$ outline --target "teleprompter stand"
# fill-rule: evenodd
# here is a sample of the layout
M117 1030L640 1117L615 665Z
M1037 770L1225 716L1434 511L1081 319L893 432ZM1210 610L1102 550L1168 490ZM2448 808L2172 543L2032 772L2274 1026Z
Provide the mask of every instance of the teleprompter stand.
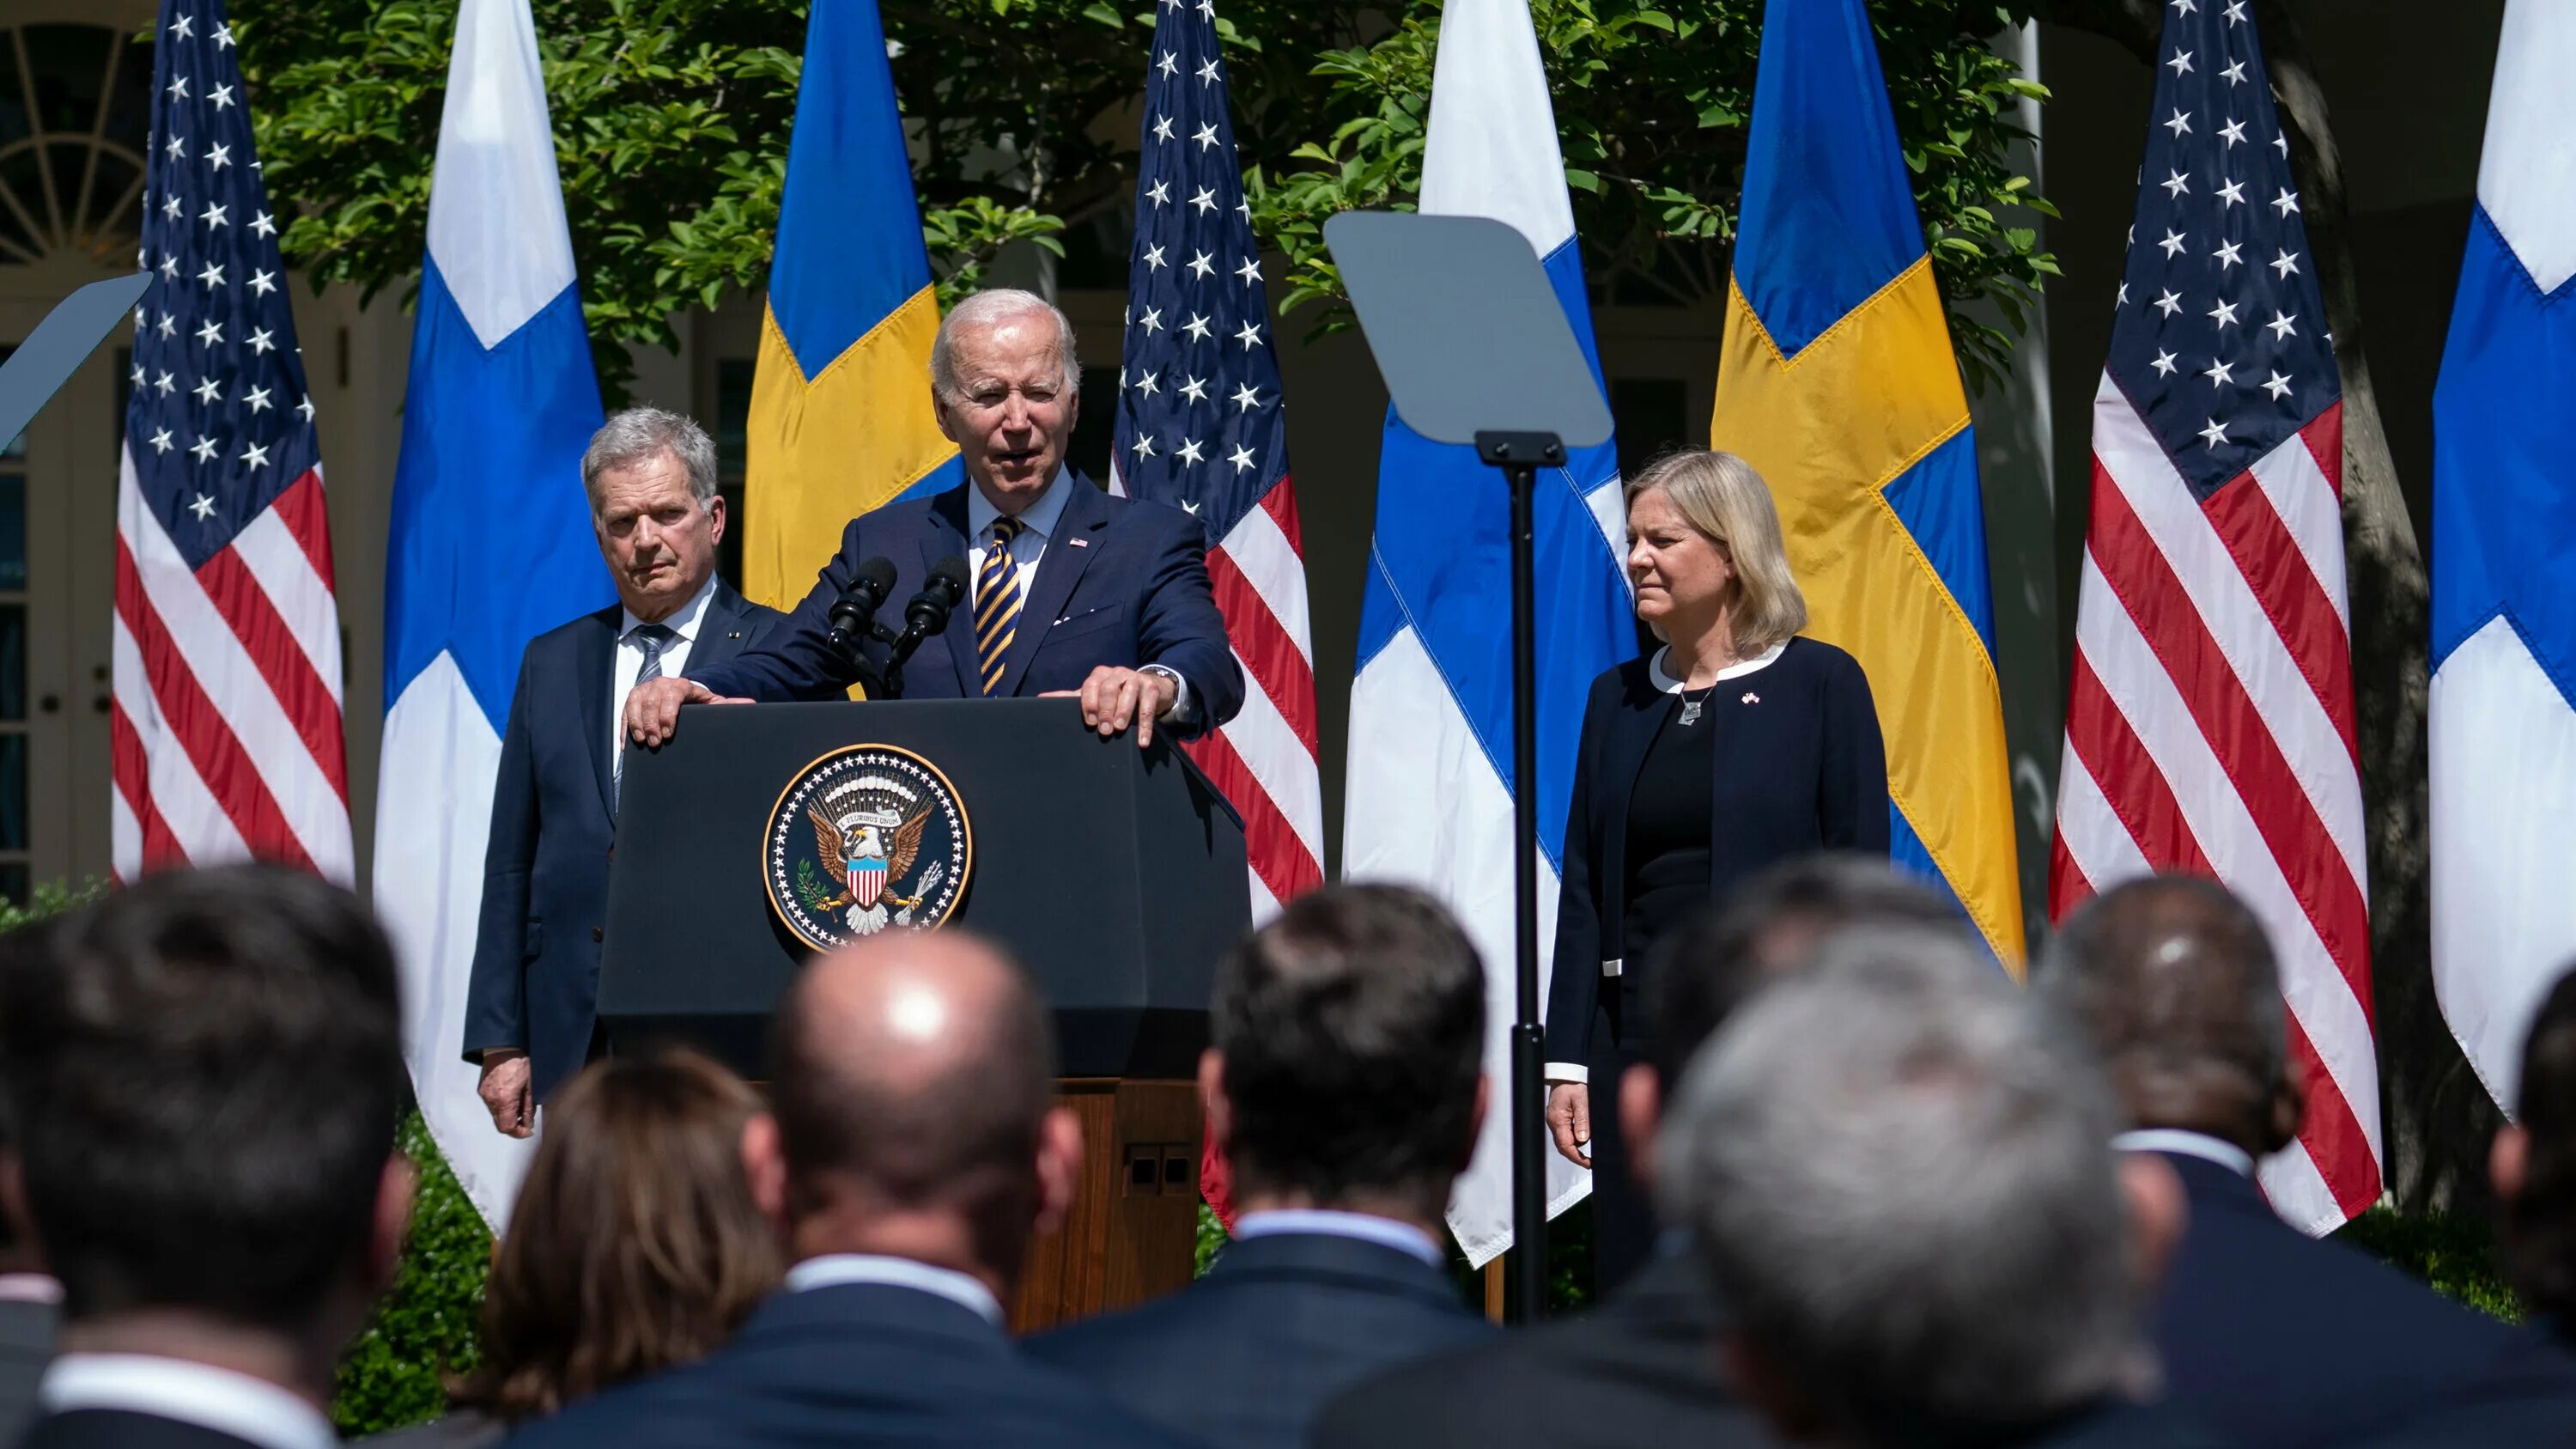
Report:
M1541 468L1564 465L1568 448L1589 448L1609 439L1613 424L1598 383L1536 253L1518 230L1482 217L1353 212L1331 218L1325 235L1401 420L1434 442L1473 445L1480 460L1501 470L1509 492L1512 606L1513 776L1517 1011L1509 1040L1514 1246L1509 1256L1506 1314L1514 1323L1535 1319L1545 1310L1546 1132L1544 1124L1543 1031L1538 981L1537 808L1533 495Z

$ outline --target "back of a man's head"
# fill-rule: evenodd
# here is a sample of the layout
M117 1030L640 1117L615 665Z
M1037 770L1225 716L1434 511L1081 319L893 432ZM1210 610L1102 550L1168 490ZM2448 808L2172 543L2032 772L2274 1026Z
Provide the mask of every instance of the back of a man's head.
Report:
M1794 858L1760 872L1659 942L1647 976L1655 985L1654 1031L1647 1042L1646 1059L1664 1084L1675 1082L1698 1048L1718 1030L1734 1010L1766 982L1807 965L1827 936L1844 929L1920 930L1969 940L1966 920L1958 908L1878 858L1852 853L1823 853Z
M997 947L964 931L896 931L835 952L805 968L782 1001L774 1020L772 1109L784 1172L783 1205L796 1252L896 1250L902 1243L850 1239L878 1229L900 1234L905 1223L953 1224L972 1266L1008 1282L1039 1208L1038 1149L1053 1097L1056 1052L1052 1020L1032 981Z
M1665 1217L1692 1232L1741 1328L1740 1361L1803 1421L1864 1445L1900 1443L1907 1433L2043 1423L2135 1386L2152 1365L2140 1344L2120 1185L2109 1141L2117 1120L2109 1093L2075 1035L2009 984L1977 948L1952 937L1854 929L1825 943L1815 964L1749 1001L1687 1070L1661 1134Z
M1436 1222L1472 1151L1478 1127L1485 1006L1485 976L1476 950L1447 909L1415 888L1383 884L1332 886L1300 897L1236 948L1219 967L1211 1014L1212 1063L1225 1137L1239 1201L1275 1200L1283 1205L1373 1207Z
M2560 976L2537 1011L2526 1041L2516 1101L2516 1122L2504 1128L2495 1146L2495 1165L2502 1220L2502 1257L2516 1288L2532 1311L2565 1320L2576 1317L2576 968Z
M21 1165L24 1203L73 1325L170 1310L283 1335L311 1334L326 1313L361 1306L390 1244L381 1212L403 1091L398 989L390 945L355 895L312 877L268 866L158 874L68 917L24 929L9 941L0 978L0 1072Z
M2212 880L2178 875L2133 880L2104 893L2071 915L2040 955L2034 981L2090 1031L2131 1125L2202 1132L2234 1143L2258 1157L2285 1145L2298 1128L2299 1098L2287 1070L2286 1015L2275 958L2262 924L2240 900Z

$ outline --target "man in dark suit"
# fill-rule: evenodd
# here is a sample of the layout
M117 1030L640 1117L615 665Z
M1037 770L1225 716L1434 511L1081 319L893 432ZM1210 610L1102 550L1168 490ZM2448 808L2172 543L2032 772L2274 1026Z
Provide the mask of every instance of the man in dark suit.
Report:
M14 1444L34 1408L36 1387L44 1369L52 1357L59 1328L60 1284L43 1270L29 1233L16 1219L8 1202L0 1201L0 1445ZM0 1160L11 1155L5 1112L0 1112Z
M1489 1326L1462 1305L1437 1237L1453 1181L1470 1159L1483 1112L1484 973L1472 943L1441 905L1407 886L1330 887L1295 900L1220 965L1199 1081L1208 1135L1232 1162L1237 1235L1200 1283L1167 1299L1035 1339L1030 1351L1191 1438L1226 1449L1297 1449L1321 1405L1363 1376L1410 1357L1491 1334Z
M1582 1449L1686 1443L1716 1449L1772 1443L1772 1436L1720 1376L1712 1344L1724 1318L1700 1265L1676 1234L1667 1234L1656 1255L1619 1291L1589 1313L1402 1365L1367 1381L1335 1401L1319 1418L1312 1442L1321 1449L1482 1449L1511 1443ZM1698 1047L1763 983L1803 966L1829 932L1862 925L1956 933L1965 929L1958 910L1874 858L1819 854L1784 863L1760 874L1659 942L1654 974L1658 1028L1647 1060L1631 1067L1611 1089L1634 1151L1627 1164L1649 1196L1653 1188L1653 1143L1664 1096Z
M772 1111L746 1126L742 1151L755 1199L776 1225L794 1263L782 1290L755 1311L730 1342L703 1360L594 1397L523 1428L509 1443L531 1449L922 1445L1163 1446L1175 1442L1063 1375L1028 1361L1006 1335L1002 1302L1018 1279L1032 1234L1057 1230L1073 1197L1082 1154L1080 1121L1054 1102L1055 1047L1051 1019L1032 982L994 948L965 932L882 934L815 962L791 986L774 1019Z
M1989 953L1956 933L1876 928L1835 933L1808 967L1756 994L1696 1056L1677 1087L1656 1144L1659 1204L1707 1263L1730 1318L1719 1340L1732 1383L1785 1438L1868 1449L1929 1445L2012 1445L2019 1449L2177 1449L2221 1443L2167 1408L2141 1405L2157 1375L2138 1309L2182 1219L2181 1189L2161 1161L2124 1159L2108 1142L2120 1118L2111 1090L2080 1036L1998 972Z
M2156 1306L2154 1332L2174 1402L2240 1443L2287 1446L2323 1442L2441 1397L2485 1370L2510 1343L2508 1330L2348 1246L2308 1239L2272 1213L2253 1177L2256 1161L2293 1143L2304 1111L2300 1085L2288 1067L2285 1012L2275 959L2260 921L2224 887L2179 875L2131 882L2096 898L2064 925L2040 960L2036 979L2092 1030L2132 1128L2118 1145L2169 1163L2187 1189L2190 1220Z
M153 875L88 909L14 934L0 956L0 1088L15 1130L12 1215L32 1224L64 1292L60 1351L44 1375L25 1445L45 1449L316 1449L336 1442L326 1416L336 1360L395 1271L412 1196L411 1166L395 1147L396 1118L409 1096L401 1067L398 992L391 947L356 896L308 875L265 866Z
M904 669L906 697L918 699L1079 695L1086 723L1107 736L1133 727L1141 745L1158 729L1190 736L1229 719L1242 703L1243 679L1212 597L1203 528L1182 510L1110 497L1064 464L1078 408L1079 368L1069 321L1034 294L998 289L970 297L944 318L932 353L930 382L938 425L958 445L968 483L923 500L890 505L854 519L811 593L760 645L732 662L638 689L626 705L629 734L650 748L670 737L682 704L731 698L768 701L835 698L862 675L829 641L829 614L864 562L882 557L895 567L894 601L909 599L942 560L963 559L970 585L943 632L925 639ZM889 649L867 644L871 667L883 667Z
M609 418L584 453L582 470L598 540L620 602L537 636L524 652L497 775L462 1054L483 1068L479 1091L500 1132L530 1136L537 1106L585 1063L592 1043L612 838L623 764L620 718L625 697L641 683L734 659L782 616L743 598L716 576L716 549L728 525L713 443L693 421L662 410L638 407Z

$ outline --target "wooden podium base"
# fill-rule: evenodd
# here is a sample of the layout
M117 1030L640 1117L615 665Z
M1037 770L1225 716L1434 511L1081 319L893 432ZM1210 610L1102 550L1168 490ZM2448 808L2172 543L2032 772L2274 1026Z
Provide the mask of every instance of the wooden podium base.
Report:
M1193 1280L1202 1126L1196 1087L1191 1081L1069 1077L1059 1082L1059 1101L1079 1115L1085 1140L1082 1171L1072 1208L1061 1232L1037 1238L1009 1309L1012 1332L1027 1333L1128 1306L1183 1288Z

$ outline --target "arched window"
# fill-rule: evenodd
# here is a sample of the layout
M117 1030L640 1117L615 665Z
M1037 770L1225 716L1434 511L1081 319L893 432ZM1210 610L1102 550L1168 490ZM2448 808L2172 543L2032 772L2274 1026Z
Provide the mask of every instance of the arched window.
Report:
M0 265L27 264L54 252L77 252L104 264L129 259L139 236L137 209L143 189L151 110L152 51L123 31L96 25L45 23L0 29Z

